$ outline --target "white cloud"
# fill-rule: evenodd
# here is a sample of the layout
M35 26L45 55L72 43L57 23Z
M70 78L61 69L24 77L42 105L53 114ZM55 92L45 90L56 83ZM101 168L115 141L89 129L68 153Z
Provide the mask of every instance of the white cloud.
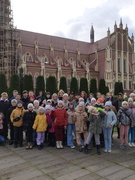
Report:
M126 1L128 0L94 0L96 1L90 0L48 0L11 0L14 17L14 23L18 28L36 32L64 37L71 38L84 41L89 41L89 35L92 22L95 30L95 40L100 39L106 36L108 27L110 27L112 33L115 20L117 23L118 26L122 16L124 26L128 25L130 34L134 32L135 26L135 18L134 20L135 15L134 11L135 7L135 0Z

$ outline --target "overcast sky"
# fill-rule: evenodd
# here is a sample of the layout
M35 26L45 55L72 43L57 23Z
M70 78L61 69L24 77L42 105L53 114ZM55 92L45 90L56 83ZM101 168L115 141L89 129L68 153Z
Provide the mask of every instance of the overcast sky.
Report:
M129 30L129 35L135 34L135 0L11 0L11 6L13 11L14 25L19 29L42 33L45 34L58 36L73 39L90 42L90 30L92 23L95 31L95 40L99 40L107 35L108 26L113 33L114 28L115 20L118 27L120 22L120 18L122 18L123 24L124 29L127 23Z

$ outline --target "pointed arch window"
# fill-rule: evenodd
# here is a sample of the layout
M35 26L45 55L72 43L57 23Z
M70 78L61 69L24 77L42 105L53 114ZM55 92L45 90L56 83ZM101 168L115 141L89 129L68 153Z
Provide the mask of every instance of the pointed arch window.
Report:
M125 74L127 71L126 60L124 57L123 64L123 70Z
M48 64L49 62L48 57L44 54L42 58L42 63Z
M25 53L25 58L27 62L33 62L33 58L31 54L28 52Z
M118 61L118 73L122 72L121 71L121 67L120 64L121 66L120 58L119 56Z

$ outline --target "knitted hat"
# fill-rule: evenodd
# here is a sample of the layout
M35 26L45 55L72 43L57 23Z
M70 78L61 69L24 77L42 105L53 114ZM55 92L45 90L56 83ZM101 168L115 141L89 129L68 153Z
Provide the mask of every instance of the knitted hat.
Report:
M64 93L63 96L67 96L68 98L68 94L66 93Z
M23 103L20 99L17 103L17 105L20 104L24 105L23 104Z
M80 106L84 107L85 103L81 101L78 105L79 106Z
M17 100L16 99L12 99L11 102L11 103L15 102L17 105Z
M46 101L52 103L52 101L53 100L49 99Z
M79 102L84 101L84 98L80 97L79 100Z
M129 97L134 96L135 96L135 93L131 93L129 96Z
M91 98L91 102L93 101L97 101L96 100L95 98Z
M44 110L44 107L41 107L40 105L39 110L39 111L42 110Z
M104 102L102 98L98 98L97 101L100 101L98 102L103 103Z
M58 106L60 104L64 105L64 104L62 100L59 100L58 102Z
M132 98L128 98L128 102L133 102L133 99Z
M51 110L51 106L50 105L46 105L45 107L46 111L47 109Z
M39 101L38 100L34 100L33 104L38 103L39 105Z
M32 107L33 109L34 107L32 103L29 103L27 107L28 108Z
M105 106L112 106L112 102L110 101L106 101Z
M122 103L122 107L125 103L126 104L128 105L128 102L127 101L123 101Z

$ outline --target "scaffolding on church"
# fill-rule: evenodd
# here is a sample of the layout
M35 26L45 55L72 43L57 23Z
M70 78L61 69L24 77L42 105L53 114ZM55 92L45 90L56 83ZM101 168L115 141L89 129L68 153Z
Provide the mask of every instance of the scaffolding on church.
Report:
M6 75L8 82L12 74L17 73L18 62L17 53L17 30L14 28L13 23L13 19L11 7L11 3L10 0L0 0L0 73L4 73Z

